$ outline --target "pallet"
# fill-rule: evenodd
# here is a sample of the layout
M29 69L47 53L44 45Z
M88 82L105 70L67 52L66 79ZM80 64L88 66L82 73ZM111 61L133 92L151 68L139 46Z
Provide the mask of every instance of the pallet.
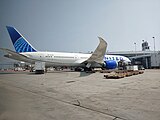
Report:
M121 70L123 71L116 71L109 73L103 76L107 79L118 79L131 76L134 75L142 74L145 72L143 71L134 71L128 70L130 71L126 70Z

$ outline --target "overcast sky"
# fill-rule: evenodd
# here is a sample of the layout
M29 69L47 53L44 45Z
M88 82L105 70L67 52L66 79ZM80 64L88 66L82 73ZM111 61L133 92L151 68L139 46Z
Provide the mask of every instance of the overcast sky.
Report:
M108 45L107 50L112 51L135 51L134 41L137 45L137 50L141 50L141 44L143 39L148 41L152 51L153 49L153 35L156 39L156 50L160 50L160 0L0 0L0 47L8 48L14 50L5 26L8 25L16 27L19 31L37 50L44 51L55 51L78 52L84 52L93 51L97 46L99 42L97 36L101 36L107 41Z

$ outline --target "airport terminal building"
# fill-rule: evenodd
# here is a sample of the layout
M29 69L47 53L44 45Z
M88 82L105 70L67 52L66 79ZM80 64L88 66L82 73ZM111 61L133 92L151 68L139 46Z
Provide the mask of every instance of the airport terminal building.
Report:
M129 57L132 62L132 64L136 64L143 65L145 69L146 68L160 68L160 51L152 51L148 48L151 48L148 46L148 42L143 42L142 45L142 51L127 51L111 52L107 52L107 54L118 55L122 55L128 57Z

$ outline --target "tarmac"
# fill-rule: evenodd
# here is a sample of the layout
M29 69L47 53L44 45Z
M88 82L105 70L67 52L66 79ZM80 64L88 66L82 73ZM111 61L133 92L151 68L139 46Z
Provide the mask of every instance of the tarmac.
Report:
M43 74L35 74L28 72L0 72L0 120L160 120L160 70L145 70L144 74L136 75L119 79L108 79L104 78L105 73L98 73L100 72L92 73L77 72L61 71L56 71Z

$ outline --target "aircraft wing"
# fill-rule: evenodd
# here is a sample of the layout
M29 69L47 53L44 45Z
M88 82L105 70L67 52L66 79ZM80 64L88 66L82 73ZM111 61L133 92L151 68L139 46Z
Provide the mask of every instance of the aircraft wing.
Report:
M5 48L0 48L0 50L4 51L8 53L8 54L3 56L17 60L22 61L23 61L31 63L35 60L33 60L30 58L26 56L13 51Z
M100 42L96 49L95 50L92 54L90 58L83 63L87 63L86 66L87 67L89 68L91 65L96 63L101 64L103 63L103 59L106 52L107 44L105 40L100 37L98 37L100 41Z

